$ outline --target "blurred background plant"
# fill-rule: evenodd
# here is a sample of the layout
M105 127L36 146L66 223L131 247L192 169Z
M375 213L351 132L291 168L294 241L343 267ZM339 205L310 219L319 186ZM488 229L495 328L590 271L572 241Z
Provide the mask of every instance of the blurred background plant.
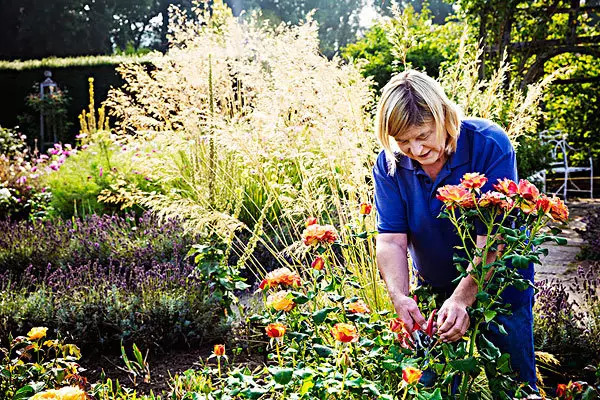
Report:
M600 207L595 207L587 212L583 220L585 227L584 229L575 229L577 231L584 241L581 247L581 252L577 255L581 259L586 259L600 261Z

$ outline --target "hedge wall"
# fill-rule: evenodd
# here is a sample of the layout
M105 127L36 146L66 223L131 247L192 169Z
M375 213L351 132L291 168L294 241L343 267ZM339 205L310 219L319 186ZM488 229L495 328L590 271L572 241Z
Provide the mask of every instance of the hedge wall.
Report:
M41 61L13 62L0 62L0 87L5 94L3 104L0 108L0 126L7 127L13 127L18 124L17 115L33 112L25 104L25 98L34 91L33 85L36 84L35 92L39 92L39 83L45 79L43 71L50 70L52 74L52 78L62 90L66 89L71 99L68 109L68 119L73 125L67 137L60 139L64 142L73 142L79 128L78 115L89 105L88 78L93 76L95 89L95 101L97 105L105 99L110 88L122 85L123 81L115 70L119 62L126 61L120 57L100 57L94 62L88 57L72 59L52 59L48 62ZM22 132L28 135L28 142L32 145L34 139L39 137L39 132ZM135 58L136 61L147 62L143 59Z

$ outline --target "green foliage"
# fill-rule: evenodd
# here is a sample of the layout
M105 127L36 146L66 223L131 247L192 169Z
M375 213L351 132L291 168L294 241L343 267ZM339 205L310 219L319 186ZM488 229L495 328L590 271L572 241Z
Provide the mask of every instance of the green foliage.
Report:
M74 344L67 344L60 340L45 340L46 328L37 327L31 330L26 336L8 337L8 348L0 348L0 396L4 399L28 399L36 393L44 390L67 385L72 382L77 383L78 379L84 379L79 376L77 360L81 357L79 349ZM6 339L3 332L2 341Z
M377 84L377 88L382 88L389 80L393 74L408 68L414 68L425 71L431 76L437 77L442 63L455 61L460 36L463 30L462 25L455 22L448 22L442 25L433 23L431 13L426 7L419 13L409 6L400 14L396 10L396 17L386 22L380 22L376 24L366 32L364 37L355 43L350 44L343 49L342 54L348 60L365 61L361 66L361 73L366 77L372 77ZM405 66L397 50L399 43L410 38L410 43L405 45Z

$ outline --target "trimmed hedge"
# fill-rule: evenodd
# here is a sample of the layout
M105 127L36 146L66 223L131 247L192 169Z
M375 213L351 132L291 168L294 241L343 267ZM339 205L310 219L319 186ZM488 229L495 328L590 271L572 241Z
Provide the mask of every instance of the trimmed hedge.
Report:
M38 84L44 80L44 71L48 70L52 71L52 78L61 89L66 89L71 99L68 109L67 118L73 125L68 135L60 140L72 144L79 129L78 115L89 105L88 82L88 77L94 77L95 101L98 106L105 99L110 88L121 86L124 82L115 70L119 63L129 61L148 62L149 58L139 57L104 56L96 57L54 58L39 60L6 62L0 60L0 86L5 94L5 100L0 110L0 126L7 127L15 127L18 123L17 116L32 111L25 106L25 98L34 91L33 84ZM33 145L34 139L39 137L39 133L24 132L28 137L28 144Z

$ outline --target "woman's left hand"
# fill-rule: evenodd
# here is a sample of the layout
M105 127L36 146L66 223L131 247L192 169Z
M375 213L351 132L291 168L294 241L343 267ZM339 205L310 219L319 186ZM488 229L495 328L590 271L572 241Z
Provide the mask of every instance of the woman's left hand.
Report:
M437 321L437 332L443 342L453 342L458 340L463 337L470 324L470 319L466 310L467 305L452 296L446 300L439 311Z

